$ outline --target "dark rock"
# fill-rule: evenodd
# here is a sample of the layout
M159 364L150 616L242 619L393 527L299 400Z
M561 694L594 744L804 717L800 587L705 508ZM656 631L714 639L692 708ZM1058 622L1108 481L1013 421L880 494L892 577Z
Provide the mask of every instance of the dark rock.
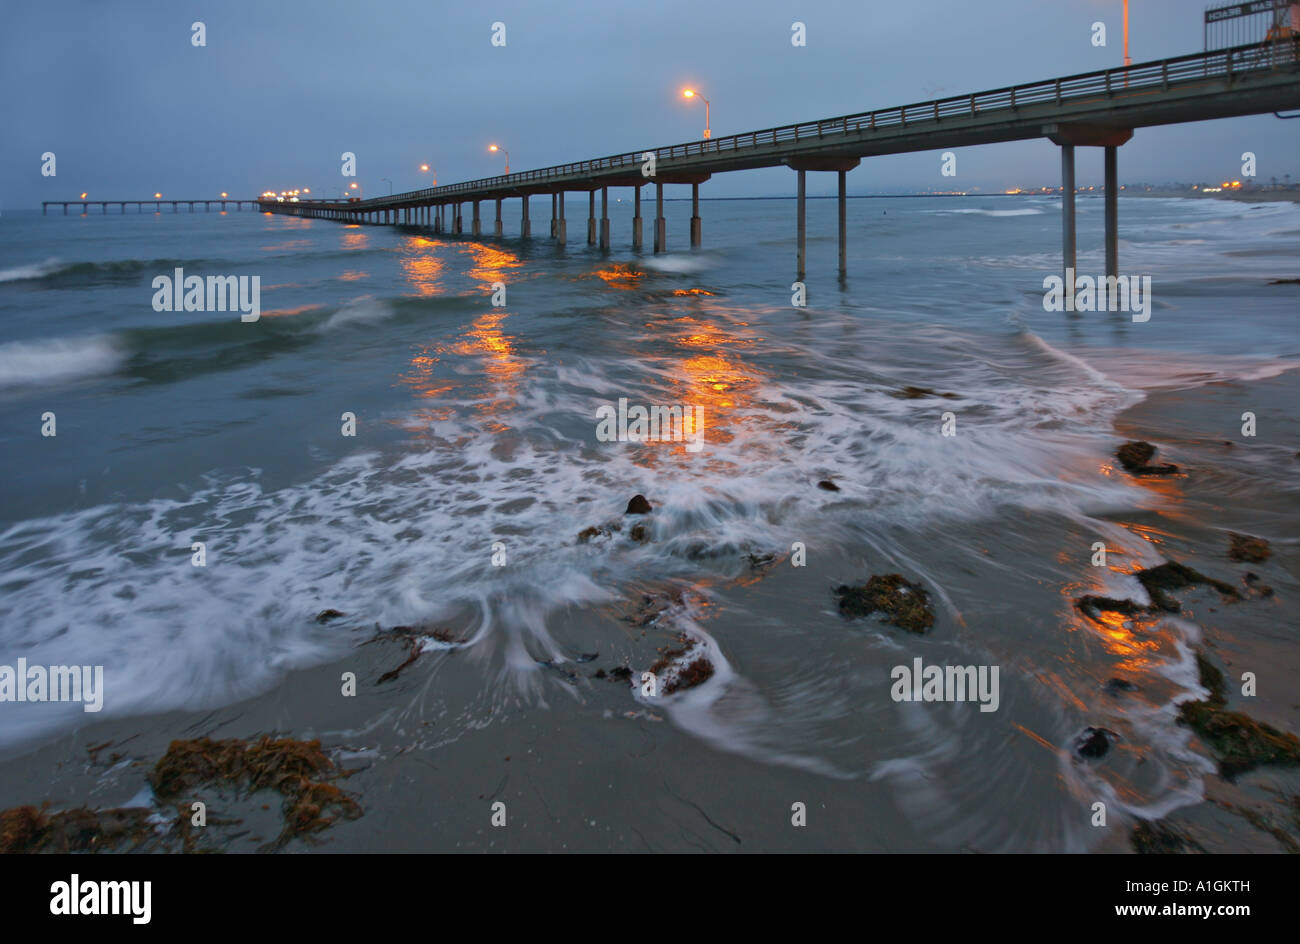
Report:
M1241 713L1226 710L1226 686L1222 673L1198 651L1197 662L1201 684L1210 694L1203 700L1184 702L1180 705L1178 722L1194 729L1212 750L1218 761L1220 775L1231 782L1240 774L1261 765L1300 765L1300 740L1288 732L1283 732Z
M1205 849L1185 834L1160 821L1149 821L1142 823L1134 829L1130 835L1130 842L1135 852L1141 854L1168 854L1205 853Z
M646 514L652 512L652 507L644 495L638 494L629 500L625 514Z
M1263 539L1235 533L1230 533L1230 547L1228 553L1229 558L1236 561L1259 563L1268 559L1271 555L1270 543Z
M1252 572L1247 572L1244 576L1243 580L1247 587L1254 590L1263 597L1269 598L1274 595L1274 588L1268 585L1262 584L1261 579L1258 575Z
M908 385L897 391L891 392L890 395L899 399L919 399L933 396L948 399L960 399L958 395L951 393L939 393L929 388L920 387Z
M1116 455L1123 467L1133 475L1160 475L1177 473L1179 468L1175 465L1150 465L1149 462L1156 452L1156 448L1148 442L1142 441L1128 441L1117 450Z
M1179 612L1180 603L1165 591L1200 584L1210 585L1225 597L1240 599L1240 594L1232 585L1204 575L1193 569L1177 562L1167 562L1155 567L1139 571L1134 574L1150 596L1154 607L1170 612Z
M776 560L776 555L772 553L757 554L755 553L747 553L744 558L747 562L752 570L758 570L771 564Z
M1112 741L1118 739L1118 735L1108 729L1096 727L1087 727L1076 739L1074 745L1075 753L1082 757L1091 758L1101 758L1109 751Z
M933 625L934 615L927 593L919 583L912 583L898 574L871 576L865 585L858 587L843 585L833 591L839 598L840 612L848 617L860 617L882 612L886 622L915 633L923 633Z
M628 681L632 678L632 671L630 667L626 666L618 666L611 670L609 674L610 678L615 680Z
M1105 684L1105 690L1112 695L1121 692L1131 692L1136 691L1140 688L1135 684L1127 680L1116 677L1111 677Z
M334 609L326 609L317 614L315 621L320 624L325 624L335 619L342 618L345 614Z
M607 675L604 669L598 669L593 675L594 678L601 679L606 679Z
M822 480L817 483L817 487L824 490L832 492L839 492L840 488L833 482L829 480Z
M1128 616L1135 616L1148 612L1148 608L1131 600L1111 598L1095 595L1086 595L1076 600L1076 607L1089 617L1096 619L1099 612L1113 612Z
M638 543L643 543L648 540L648 533L645 524L638 523L631 528L629 532L629 537L634 541Z

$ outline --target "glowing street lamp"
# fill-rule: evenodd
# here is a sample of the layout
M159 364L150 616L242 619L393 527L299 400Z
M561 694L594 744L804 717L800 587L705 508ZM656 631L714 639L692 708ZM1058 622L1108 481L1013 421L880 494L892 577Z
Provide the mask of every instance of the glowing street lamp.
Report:
M428 163L422 163L419 167L420 173L429 173L432 171L433 176L431 186L437 187L436 169L434 171Z
M159 192L154 193L155 199L160 199L161 197L161 193Z
M81 199L85 199L87 196L87 192L82 192L80 196Z
M224 199L228 197L228 193L226 192L222 192L220 196Z
M494 144L489 146L489 151L494 153L499 151L505 155L505 173L508 177L510 173L509 160L509 152L501 148Z
M692 99L698 97L705 103L706 109L706 125L703 135L704 139L711 139L710 116L710 101L697 91L688 87L683 92L683 97L687 99Z

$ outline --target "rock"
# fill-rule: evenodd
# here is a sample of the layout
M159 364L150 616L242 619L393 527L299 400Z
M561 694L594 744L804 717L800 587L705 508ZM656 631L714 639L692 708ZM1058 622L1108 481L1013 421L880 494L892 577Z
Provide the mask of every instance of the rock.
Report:
M1261 579L1258 575L1252 572L1247 572L1244 576L1243 580L1247 587L1256 591L1263 597L1268 598L1273 596L1275 591L1271 586L1262 584Z
M1149 821L1142 823L1134 829L1130 835L1130 842L1135 852L1141 854L1165 854L1204 853L1205 849L1187 835L1160 821Z
M625 514L647 514L652 511L652 507L644 495L638 494L629 500Z
M1295 735L1281 731L1241 713L1226 710L1226 686L1222 673L1199 651L1196 657L1201 684L1210 694L1203 700L1184 702L1179 707L1178 722L1195 730L1212 750L1218 760L1220 775L1231 782L1238 775L1261 765L1300 765L1300 741Z
M335 619L341 618L346 615L334 609L326 609L319 612L315 618L315 622L319 624L325 624Z
M1074 752L1084 758L1101 758L1109 751L1112 741L1118 739L1118 735L1108 729L1096 727L1087 727L1076 739L1074 745Z
M1076 600L1076 607L1090 618L1097 619L1100 612L1110 612L1119 613L1126 616L1135 616L1148 612L1149 608L1127 599L1118 599L1094 595L1086 595Z
M1149 461L1155 454L1156 448L1146 441L1128 441L1117 450L1116 455L1123 467L1133 475L1156 475L1173 474L1178 472L1178 467L1172 464L1162 465L1150 465Z
M645 524L638 523L631 528L629 532L629 537L634 541L638 543L643 543L648 540L648 533Z
M1230 533L1230 547L1228 553L1229 558L1236 561L1259 563L1268 559L1271 555L1270 543L1263 539L1235 533Z
M1111 694L1115 694L1121 692L1130 692L1137 691L1139 687L1135 684L1127 680L1116 677L1109 678L1104 686L1106 691Z
M772 564L776 559L776 555L772 553L747 553L744 558L747 562L751 570L759 570Z
M898 574L872 576L862 587L839 586L833 592L838 596L841 613L848 617L867 616L877 612L884 613L884 621L914 633L923 633L933 625L934 615L927 593L919 583L912 583Z
M1179 602L1169 595L1166 591L1199 584L1210 585L1225 597L1240 599L1240 594L1232 585L1204 575L1191 568L1176 562L1167 562L1155 567L1136 572L1134 575L1147 591L1151 598L1153 606L1168 612L1178 612L1181 608Z
M958 395L951 393L939 393L929 388L919 387L908 385L897 391L891 392L890 395L899 399L917 399L934 396L949 399L960 399Z
M823 490L833 492L839 492L840 488L833 482L829 480L822 480L817 483L817 487Z
M632 676L632 671L630 667L626 666L618 666L611 670L609 674L611 679L623 681L629 681Z

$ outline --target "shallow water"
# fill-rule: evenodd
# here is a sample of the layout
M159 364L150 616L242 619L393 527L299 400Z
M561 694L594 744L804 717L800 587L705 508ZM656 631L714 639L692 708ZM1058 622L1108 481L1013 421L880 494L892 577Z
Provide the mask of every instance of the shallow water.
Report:
M1300 357L1296 287L1266 283L1296 276L1297 206L1157 199L1121 199L1121 271L1153 277L1154 305L1149 323L1118 313L1067 315L1043 311L1043 279L1059 270L1059 199L934 198L851 201L848 281L835 278L834 201L809 202L809 307L791 306L793 204L787 201L705 201L703 251L632 254L629 202L611 204L615 250L606 257L582 243L584 206L569 206L571 243L451 240L423 232L245 213L71 218L8 215L0 237L0 422L6 493L0 521L0 662L103 664L107 681L103 720L222 707L269 690L293 671L340 660L379 625L444 624L469 643L426 659L420 686L347 731L395 750L446 751L505 715L534 719L563 757L561 727L585 725L609 710L663 716L697 744L691 768L734 773L737 763L790 772L799 784L858 784L865 809L899 811L889 840L861 845L1002 850L1092 848L1086 810L1096 799L1146 817L1197 801L1211 765L1174 721L1175 701L1196 690L1191 648L1203 641L1201 620L1171 617L1125 626L1088 621L1071 604L1084 592L1143 598L1129 571L1170 557L1172 526L1208 533L1225 503L1278 537L1295 518L1297 429L1284 384ZM1116 468L1117 420L1154 392L1198 405L1186 436L1245 445L1231 454L1162 443L1161 460L1194 465L1208 501L1188 501L1185 481L1137 481ZM936 604L936 626L926 637L838 614L831 588L893 571L923 582ZM263 316L152 311L150 280L179 266L189 274L260 275ZM895 702L889 673L918 657L926 664L999 666L1000 707ZM646 668L680 631L708 650L716 673L699 688L653 699L586 677L595 666ZM599 442L596 409L619 402L702 407L705 444ZM0 746L24 751L90 719L77 705L1 705ZM579 530L617 519L637 492L654 504L645 543L623 531L580 544ZM1101 272L1101 199L1081 199L1081 273ZM1116 731L1121 746L1103 763L1080 762L1069 746L1088 724ZM1234 389L1256 391L1260 435L1244 441ZM437 735L389 728L432 698ZM689 203L669 202L669 247L683 245ZM1122 699L1103 691L1112 677L1138 686ZM1110 567L1090 567L1095 541L1107 544ZM348 615L323 627L311 618L328 606ZM39 435L44 411L57 414L57 437ZM207 566L190 566L193 541L206 544ZM357 436L339 435L345 410L357 416ZM506 307L490 304L495 282L507 284ZM643 607L665 608L653 621L627 618ZM899 397L909 384L948 396ZM776 555L757 568L744 555Z

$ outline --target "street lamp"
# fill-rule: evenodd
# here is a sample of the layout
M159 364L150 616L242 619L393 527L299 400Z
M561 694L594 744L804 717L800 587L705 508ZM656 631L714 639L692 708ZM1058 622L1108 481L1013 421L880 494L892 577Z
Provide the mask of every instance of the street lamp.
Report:
M421 173L428 173L432 171L433 174L431 186L436 187L437 183L436 170L433 170L430 165L426 163L422 163L419 168Z
M489 146L489 152L496 152L501 151L505 156L505 173L508 177L510 173L509 160L509 152L501 148L494 144Z
M704 139L711 139L710 116L710 101L694 89L687 88L683 92L683 98L690 99L697 97L704 101L706 108L706 125L703 135Z

